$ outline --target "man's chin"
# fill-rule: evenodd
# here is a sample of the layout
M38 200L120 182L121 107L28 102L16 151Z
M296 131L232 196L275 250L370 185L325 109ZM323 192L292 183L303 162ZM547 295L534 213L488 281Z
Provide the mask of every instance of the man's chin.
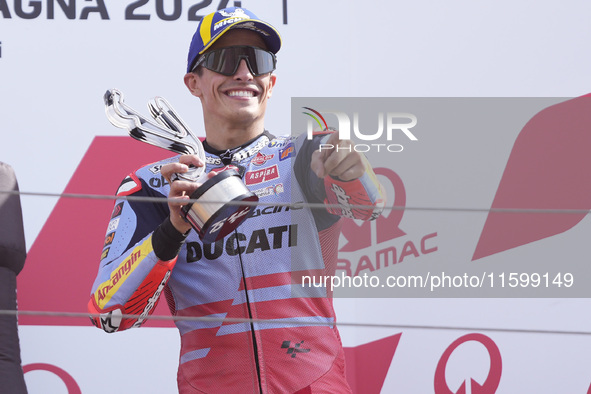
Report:
M237 103L230 107L231 112L236 115L242 115L259 116L262 114L264 114L265 108L262 108L260 102L253 100L248 101L250 102Z
M229 118L236 122L246 123L253 122L263 116L258 106L253 107L245 106L246 107L237 108L230 114Z

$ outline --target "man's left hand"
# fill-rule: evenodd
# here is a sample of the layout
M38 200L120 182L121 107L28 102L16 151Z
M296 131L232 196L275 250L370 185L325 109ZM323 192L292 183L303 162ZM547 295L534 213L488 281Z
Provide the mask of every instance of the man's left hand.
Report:
M319 149L312 154L311 164L311 169L320 178L324 178L328 175L334 178L344 181L349 181L354 180L362 176L365 171L365 167L361 154L355 151L351 140L340 140L338 133L334 132L323 145L322 143Z

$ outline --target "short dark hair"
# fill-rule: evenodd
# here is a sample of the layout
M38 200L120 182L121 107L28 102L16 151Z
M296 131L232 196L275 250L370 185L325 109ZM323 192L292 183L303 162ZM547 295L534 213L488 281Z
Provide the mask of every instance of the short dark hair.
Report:
M197 74L200 78L203 74L203 67L200 65L196 67L192 72Z

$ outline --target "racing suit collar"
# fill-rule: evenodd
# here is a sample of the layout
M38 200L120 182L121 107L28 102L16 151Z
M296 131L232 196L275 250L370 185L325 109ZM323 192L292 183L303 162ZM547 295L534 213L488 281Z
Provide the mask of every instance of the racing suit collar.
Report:
M230 149L222 150L215 149L207 143L207 139L203 141L204 150L208 153L218 156L224 164L228 164L232 162L241 161L259 151L263 146L258 149L253 150L248 148L262 138L266 137L270 141L275 138L268 130L265 130L256 137L239 146Z

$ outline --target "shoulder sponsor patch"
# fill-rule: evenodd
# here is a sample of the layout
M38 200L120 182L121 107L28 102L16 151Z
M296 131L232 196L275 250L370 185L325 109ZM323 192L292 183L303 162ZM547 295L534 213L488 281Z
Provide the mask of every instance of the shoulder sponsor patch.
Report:
M142 189L141 183L135 174L131 174L125 178L120 185L118 189L116 194L119 196L125 196L130 195Z
M157 165L151 166L148 170L154 174L156 174L160 173L161 167L162 169L163 164L159 164Z
M269 142L267 146L271 148L276 147L282 147L288 144L289 143L289 139L283 138L280 137Z

